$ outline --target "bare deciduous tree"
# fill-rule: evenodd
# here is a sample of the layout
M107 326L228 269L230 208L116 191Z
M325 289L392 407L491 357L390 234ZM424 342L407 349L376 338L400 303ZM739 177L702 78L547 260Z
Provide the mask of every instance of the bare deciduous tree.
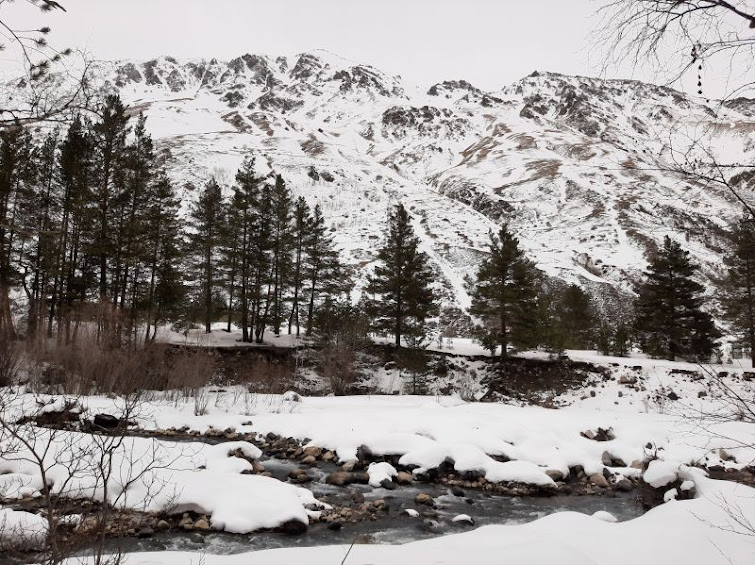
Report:
M74 51L69 48L59 49L49 43L48 39L51 29L48 25L22 30L5 16L2 10L15 0L0 0L0 50L7 50L22 63L25 77L4 78L0 86L0 127L39 121L65 122L77 111L87 108L94 95L88 80L90 63L83 53L78 53L80 60L73 62ZM42 12L66 11L61 3L50 0L21 0L25 3L37 8Z
M629 62L637 66L647 62L671 74L672 82L691 68L697 67L701 70L704 61L710 62L715 59L730 67L742 65L749 69L755 49L755 5L749 0L606 0L598 11L602 21L596 36L606 49L606 62ZM746 80L733 94L747 89L754 83Z

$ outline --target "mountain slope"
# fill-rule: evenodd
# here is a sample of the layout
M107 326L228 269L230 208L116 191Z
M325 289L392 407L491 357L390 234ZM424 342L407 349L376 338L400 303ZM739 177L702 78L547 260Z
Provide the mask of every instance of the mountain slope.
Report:
M421 92L405 88L400 79L320 50L293 58L245 55L229 62L210 60L178 61L167 56L148 62L98 63L95 80L107 91L118 91L136 112L143 111L171 174L190 199L202 182L212 175L228 187L244 156L256 154L260 170L280 172L295 192L322 206L349 261L364 272L374 258L388 206L402 200L414 217L415 225L436 267L447 304L468 306L463 278L474 273L491 231L508 221L530 257L550 276L600 289L629 289L645 265L647 255L667 234L682 242L702 265L704 279L720 273L725 227L740 211L732 195L718 186L699 184L667 171L695 145L728 162L750 162L755 151L755 103L742 99L728 105L709 104L663 87L634 82L535 73L499 91L486 93L463 81L446 81ZM753 186L741 188L750 199Z

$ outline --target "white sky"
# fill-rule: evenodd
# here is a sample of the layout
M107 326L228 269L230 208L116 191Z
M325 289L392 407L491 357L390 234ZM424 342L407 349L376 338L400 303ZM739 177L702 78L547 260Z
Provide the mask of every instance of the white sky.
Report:
M83 48L98 59L131 59L142 61L166 54L185 59L199 57L226 60L245 53L281 54L292 55L321 47L351 60L373 65L384 72L401 75L407 83L425 86L447 79L464 79L486 90L496 90L536 70L648 80L657 78L648 72L634 72L628 67L602 71L603 56L590 34L601 21L594 13L602 0L168 0L59 0L68 11L43 14L19 0L12 4L0 3L0 18L18 27L49 25L54 30L49 39L54 46ZM9 51L0 57L0 68L7 72L14 52ZM726 88L722 83L714 85L717 92Z

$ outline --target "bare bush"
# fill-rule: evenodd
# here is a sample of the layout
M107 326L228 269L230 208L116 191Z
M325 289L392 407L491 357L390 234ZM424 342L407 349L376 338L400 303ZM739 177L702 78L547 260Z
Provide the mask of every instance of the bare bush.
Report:
M97 393L127 395L146 390L164 390L174 388L195 388L206 385L213 376L215 371L213 358L200 348L192 349L175 347L163 344L149 343L139 348L111 348L101 344L93 334L82 332L77 340L68 345L54 344L47 348L34 346L27 350L29 372L37 390L60 393L77 394Z
M349 392L356 379L357 373L355 368L356 354L353 348L343 342L338 343L330 343L324 346L321 355L321 368L322 374L329 384L332 391L335 395L343 395Z
M0 466L25 469L31 479L28 484L19 478L18 484L4 483L7 490L0 495L15 498L38 491L46 524L46 538L42 563L57 565L86 545L92 552L92 563L97 565L112 564L120 562L120 555L106 553L106 538L120 535L112 526L117 522L120 510L125 508L146 509L164 485L154 477L155 470L169 468L177 458L170 455L153 439L150 449L138 449L127 435L126 426L119 426L107 433L87 434L62 429L39 427L36 417L18 418L19 412L30 416L28 398L7 388L0 395ZM119 421L128 421L141 413L143 406L140 394L118 399L114 406ZM84 500L76 520L70 520L71 500ZM133 485L141 492L137 506L126 498ZM79 400L66 399L65 405ZM35 403L46 411L47 405ZM31 541L41 541L34 536Z
M245 385L250 392L255 392L275 394L280 394L291 388L294 383L294 368L284 362L275 360L271 361L263 356L259 356L249 362L238 365L234 370L234 374L230 377L231 383Z
M204 387L200 387L193 391L194 397L194 415L197 416L205 415L208 413L208 409L210 398L208 390Z

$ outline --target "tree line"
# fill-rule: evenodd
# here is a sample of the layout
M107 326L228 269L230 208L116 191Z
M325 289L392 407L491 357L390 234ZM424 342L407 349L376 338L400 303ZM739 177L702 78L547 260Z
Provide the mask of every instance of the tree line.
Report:
M107 96L92 117L76 116L64 133L54 129L38 143L27 128L8 127L0 131L0 335L16 336L11 300L14 289L22 289L27 307L25 335L31 337L56 335L60 343L73 343L83 323L96 322L98 342L115 346L136 345L136 340L154 341L158 325L167 321L189 323L201 320L207 331L223 310L229 320L242 326L244 341L262 341L266 329L312 333L317 310L326 299L337 299L349 286L319 206L311 209L303 198L294 199L281 175L266 177L255 174L253 157L246 160L237 174L230 198L225 198L218 183L212 178L201 190L186 219L180 216L180 201L148 132L143 114L131 121L130 112L117 95Z
M82 324L96 322L98 341L115 346L154 342L159 324L170 322L187 326L200 321L208 333L213 323L223 319L229 332L234 324L241 328L241 341L262 343L266 331L312 335L320 331L339 343L350 340L343 329L381 332L393 336L395 345L421 349L431 334L429 320L438 320L440 309L434 285L437 278L412 226L411 215L400 203L389 210L387 232L359 304L351 304L352 279L339 258L319 205L311 209L303 197L295 198L281 175L258 175L252 155L241 164L228 198L214 178L201 187L185 218L180 215L180 202L141 115L132 120L131 113L117 95L109 95L91 117L76 116L64 133L54 129L38 142L25 127L8 127L0 131L0 334L13 337L15 330L10 294L20 288L27 299L26 336L56 336L61 343L73 342ZM673 358L706 359L715 351L721 333L703 307L704 289L695 279L697 268L680 245L666 238L636 290L637 298L623 307L634 312L631 323L612 323L599 315L594 301L578 285L565 286L545 277L524 254L516 238L505 224L491 239L475 277L467 281L475 336L493 354L540 347L554 352L595 347L606 353L624 355L634 343L651 355ZM733 230L733 246L719 294L723 317L751 351L755 350L755 228L746 215Z
M677 360L708 361L716 351L722 334L711 314L702 307L713 296L706 296L704 287L695 280L699 268L680 245L667 237L650 259L649 267L635 289L636 298L626 296L622 309L629 313L624 322L599 316L595 302L577 285L559 286L547 279L525 255L517 239L504 223L497 234L491 234L486 255L473 278L467 281L476 338L491 354L506 358L512 351L542 348L558 354L566 349L596 349L606 354L625 356L634 344L651 356ZM389 235L378 256L381 262L367 284L367 308L374 326L394 335L397 346L404 335L409 343L425 338L426 319L437 314L438 307L431 288L432 275L427 255L419 251L419 239L414 235L407 211L399 204L389 218ZM722 306L721 317L755 361L755 221L746 213L732 229L732 247L725 260L727 269L714 294Z

